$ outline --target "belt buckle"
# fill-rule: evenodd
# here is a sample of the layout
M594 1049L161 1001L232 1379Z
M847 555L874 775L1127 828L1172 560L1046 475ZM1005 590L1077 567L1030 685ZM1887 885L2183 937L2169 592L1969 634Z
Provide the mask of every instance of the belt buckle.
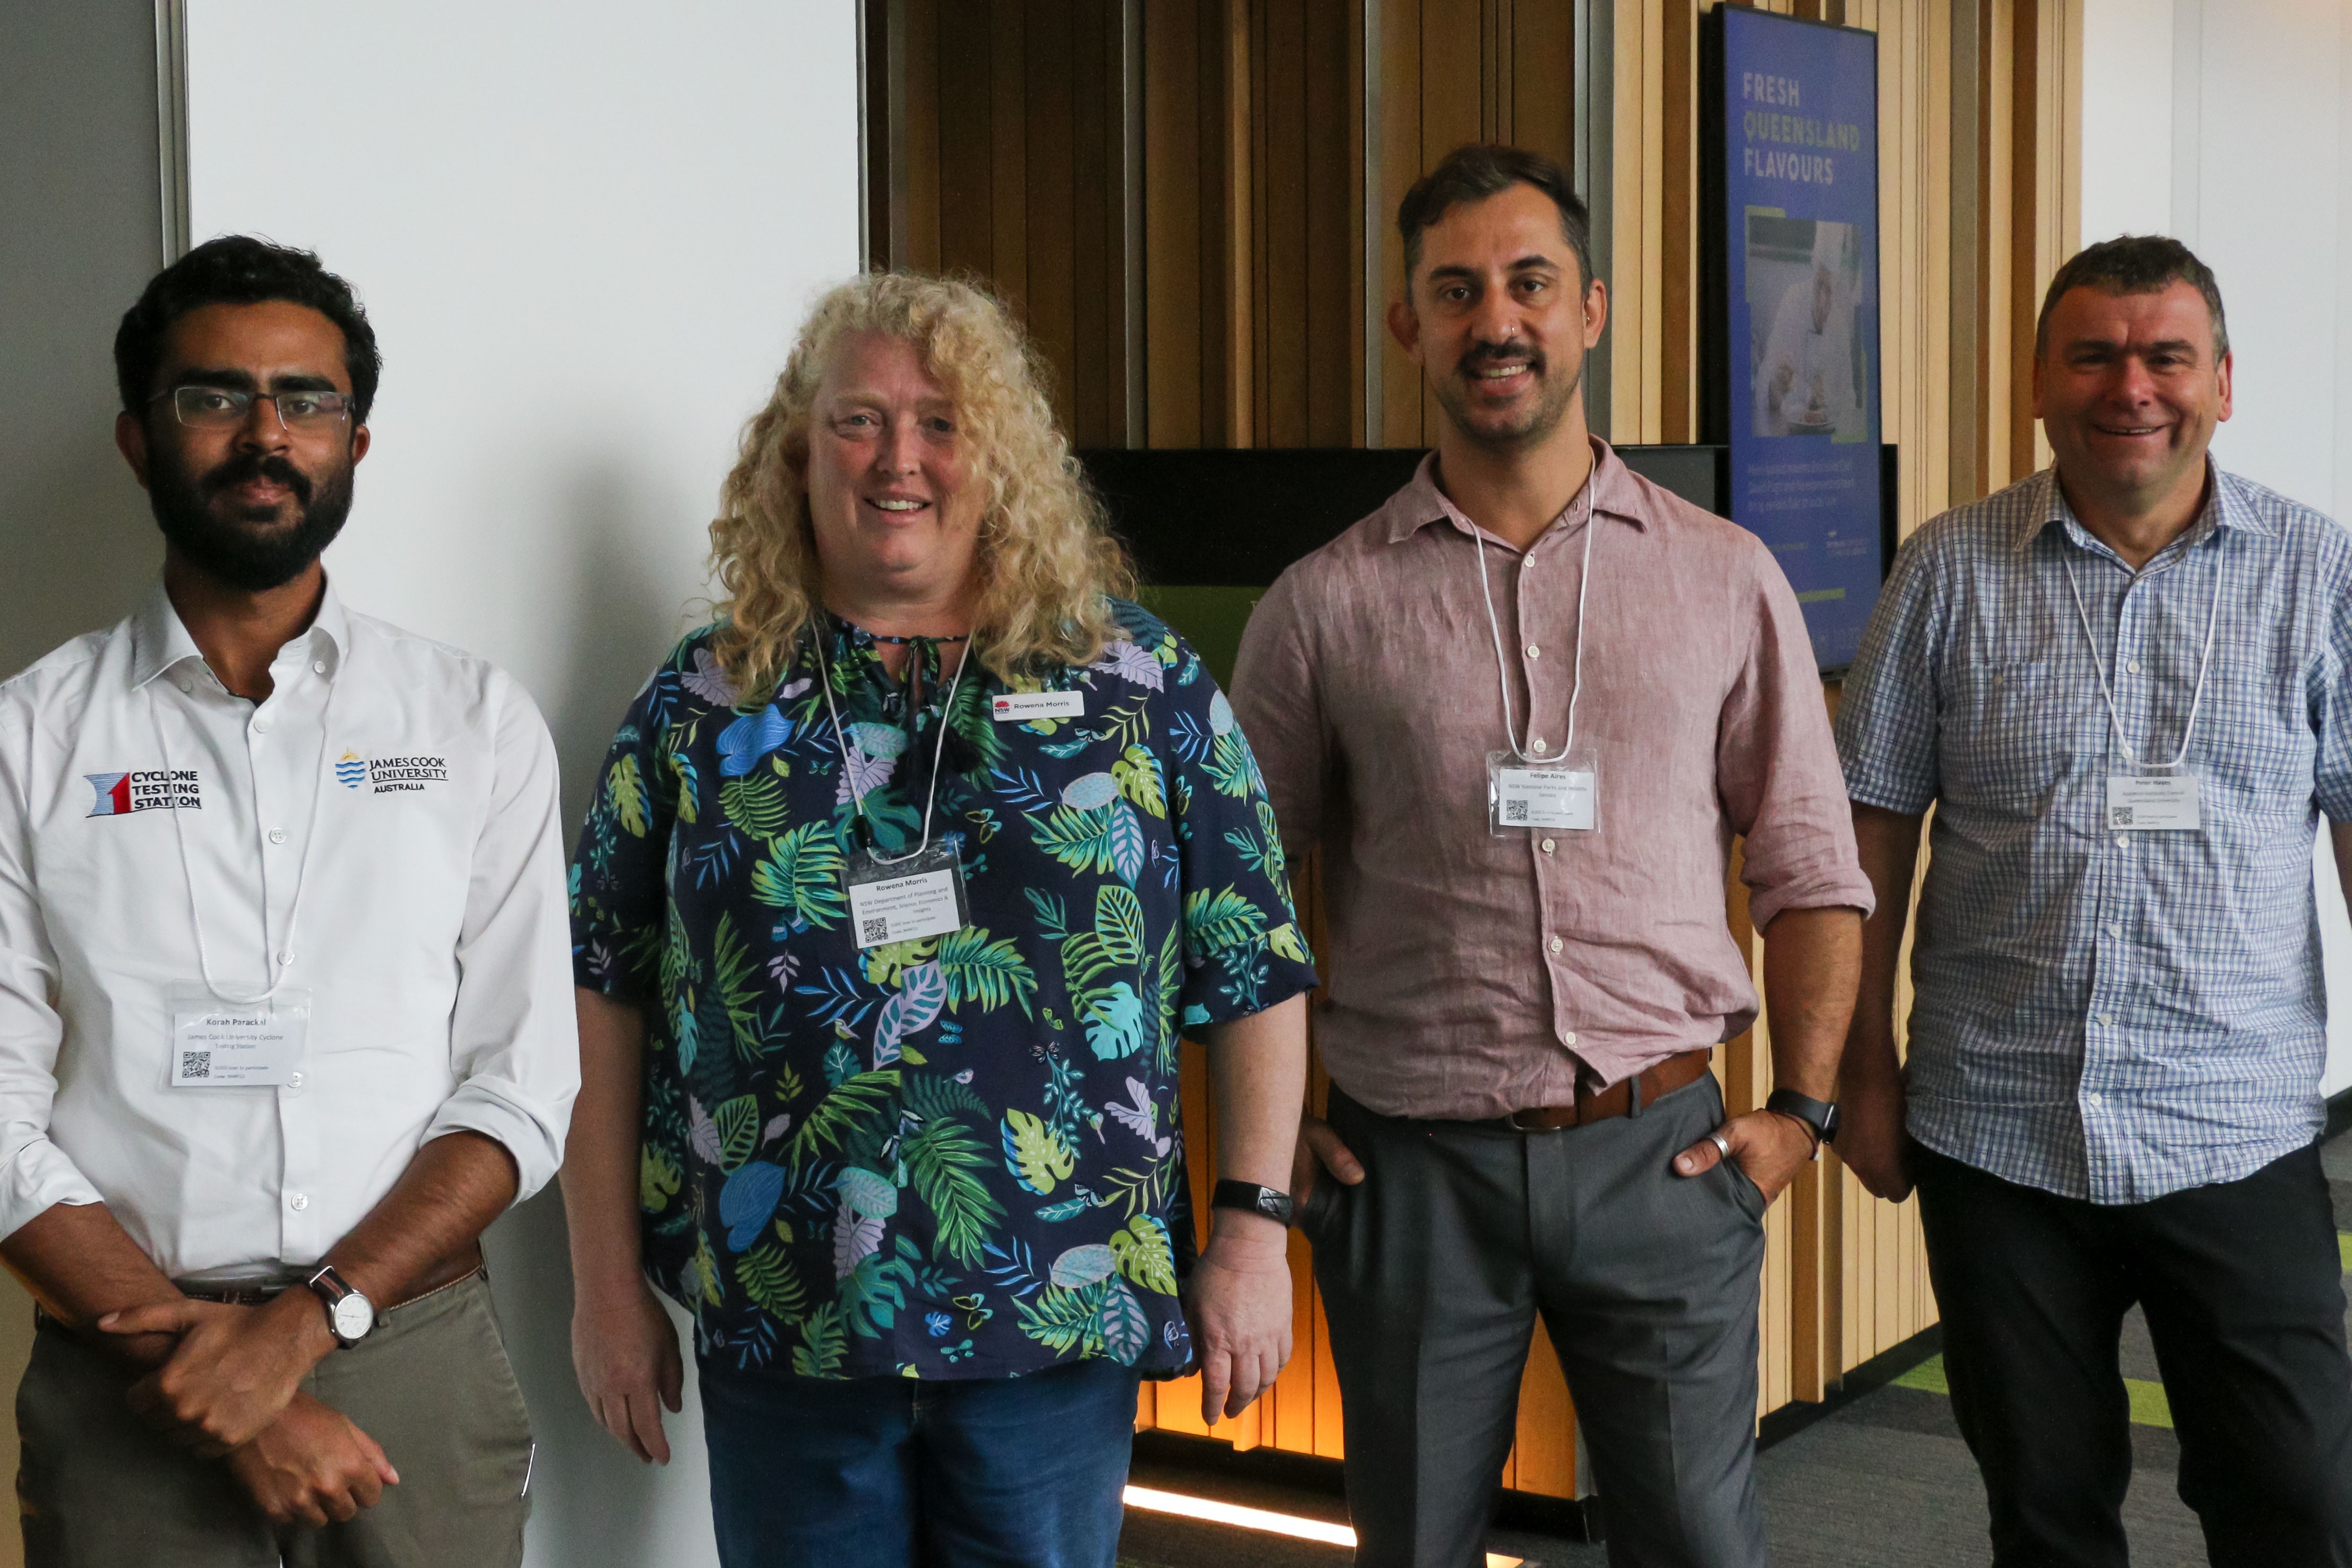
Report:
M1547 1108L1521 1108L1507 1114L1502 1120L1507 1128L1521 1134L1553 1134L1579 1124L1572 1121L1551 1125L1524 1125L1519 1119L1528 1110L1541 1110Z

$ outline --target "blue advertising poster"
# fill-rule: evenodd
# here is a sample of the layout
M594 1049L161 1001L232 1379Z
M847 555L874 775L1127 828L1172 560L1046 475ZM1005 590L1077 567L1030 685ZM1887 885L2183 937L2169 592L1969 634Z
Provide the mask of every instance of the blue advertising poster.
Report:
M1721 222L1727 329L1719 363L1727 379L1730 515L1766 541L1797 592L1822 669L1840 669L1853 660L1883 575L1878 291L1877 61L1874 34L1720 5Z

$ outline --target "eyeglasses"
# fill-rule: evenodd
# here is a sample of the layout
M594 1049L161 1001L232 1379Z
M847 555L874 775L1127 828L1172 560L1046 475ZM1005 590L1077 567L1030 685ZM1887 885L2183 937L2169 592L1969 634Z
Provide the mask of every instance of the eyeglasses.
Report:
M240 427L249 420L251 407L257 399L270 402L282 426L290 433L320 431L339 424L348 416L352 400L347 395L331 390L294 390L272 394L199 384L184 384L157 395L150 403L171 399L178 422L190 427L216 429Z

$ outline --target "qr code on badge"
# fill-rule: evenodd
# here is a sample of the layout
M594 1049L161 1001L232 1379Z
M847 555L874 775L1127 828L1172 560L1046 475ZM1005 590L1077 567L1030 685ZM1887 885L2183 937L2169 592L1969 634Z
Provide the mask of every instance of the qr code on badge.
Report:
M181 1056L181 1077L185 1079L208 1079L211 1056L210 1051L184 1051Z
M2134 826L2134 806L2112 806L2110 810L2112 827L2128 827Z
M887 917L879 916L864 920L862 927L862 941L869 944L886 942L888 938L888 921Z
M1529 819L1529 803L1524 798L1506 799L1503 805L1503 820L1507 823L1527 823Z

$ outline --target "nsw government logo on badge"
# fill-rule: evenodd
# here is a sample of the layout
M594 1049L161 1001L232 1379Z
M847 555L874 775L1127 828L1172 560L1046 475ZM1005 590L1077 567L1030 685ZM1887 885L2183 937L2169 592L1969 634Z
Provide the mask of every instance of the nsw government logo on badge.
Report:
M156 769L83 775L97 795L89 817L121 816L153 809L202 809L201 786L197 769L163 770Z

